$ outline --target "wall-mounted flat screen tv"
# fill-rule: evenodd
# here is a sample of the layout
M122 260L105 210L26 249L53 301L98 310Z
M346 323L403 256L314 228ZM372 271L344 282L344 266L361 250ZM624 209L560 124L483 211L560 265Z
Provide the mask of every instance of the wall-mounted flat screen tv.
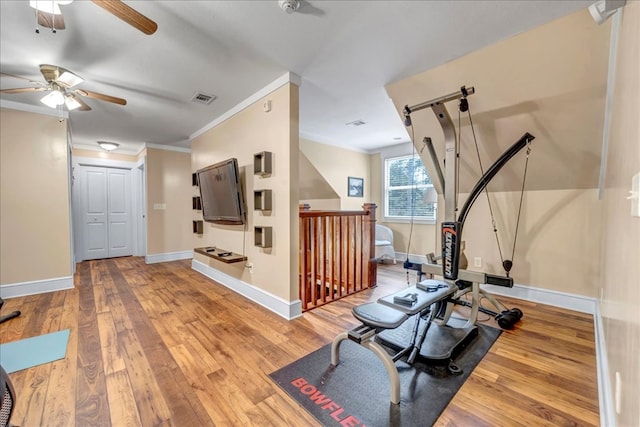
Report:
M240 183L240 179L237 158L232 158L222 162L206 167L197 171L198 180L201 199L203 218L206 221L221 224L245 224L245 215L244 200Z

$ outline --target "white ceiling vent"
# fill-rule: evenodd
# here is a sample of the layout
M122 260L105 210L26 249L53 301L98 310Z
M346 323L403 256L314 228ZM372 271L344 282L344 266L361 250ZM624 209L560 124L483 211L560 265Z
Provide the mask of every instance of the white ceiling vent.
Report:
M361 126L366 124L367 123L362 120L357 120L350 122L346 123L347 126Z
M208 105L212 103L216 98L216 96L214 95L210 95L202 93L195 93L191 99L192 102Z

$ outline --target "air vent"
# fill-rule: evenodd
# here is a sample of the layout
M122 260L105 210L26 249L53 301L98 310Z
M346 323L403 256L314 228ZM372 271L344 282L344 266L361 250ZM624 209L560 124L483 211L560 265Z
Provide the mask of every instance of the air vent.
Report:
M212 103L216 98L216 96L214 95L210 95L202 93L196 93L191 99L192 102L200 103L201 104L208 105Z
M367 123L362 120L357 120L350 122L346 123L347 126L361 126L366 124Z

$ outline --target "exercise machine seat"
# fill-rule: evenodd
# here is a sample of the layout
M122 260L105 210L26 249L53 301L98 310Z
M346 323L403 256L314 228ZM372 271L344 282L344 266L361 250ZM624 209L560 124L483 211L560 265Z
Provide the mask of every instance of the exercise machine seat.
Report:
M373 302L354 307L352 310L354 317L363 323L372 327L386 329L393 329L398 327L408 319L408 315L402 312L386 306Z

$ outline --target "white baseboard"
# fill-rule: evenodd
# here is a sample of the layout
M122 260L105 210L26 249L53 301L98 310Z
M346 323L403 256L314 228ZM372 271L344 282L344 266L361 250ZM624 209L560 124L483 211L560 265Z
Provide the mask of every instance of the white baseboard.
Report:
M185 259L189 259L193 258L193 250L176 252L160 254L145 255L145 263L149 264L173 261Z
M73 277L66 277L19 283L9 284L0 286L0 298L8 298L19 297L50 292L70 289L74 289Z
M409 261L415 263L425 263L427 262L427 258L423 255L409 254L408 257ZM403 252L399 252L397 251L395 252L396 258L397 261L404 262L407 258L407 254Z
M300 300L289 302L254 286L220 271L194 259L192 262L193 269L239 294L264 307L286 319L290 320L302 316L301 304Z
M594 316L595 343L596 347L597 371L598 388L600 415L600 425L615 427L616 425L615 408L613 399L613 395L609 372L609 368L603 324L599 304L596 304L596 312Z
M562 292L522 285L515 284L512 288L490 285L483 285L482 288L493 294L511 297L524 300L563 308L571 310L595 315L597 307L597 300L593 298Z

